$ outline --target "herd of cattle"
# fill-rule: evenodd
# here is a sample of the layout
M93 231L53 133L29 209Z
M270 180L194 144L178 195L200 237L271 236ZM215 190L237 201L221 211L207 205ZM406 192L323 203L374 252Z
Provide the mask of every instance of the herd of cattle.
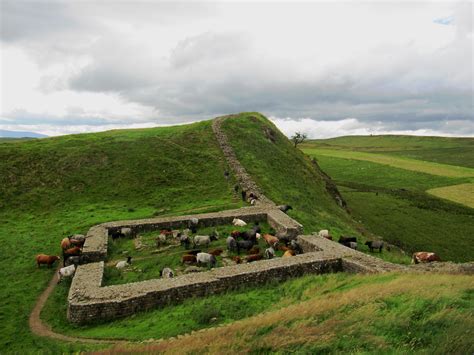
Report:
M233 230L226 239L226 245L227 253L234 254L231 258L234 263L239 264L245 262L249 263L260 260L275 258L277 249L283 252L282 257L291 257L304 252L296 240L292 240L284 236L277 237L269 234L262 234L261 226L256 222L251 228L245 231ZM210 248L212 242L219 240L220 236L218 231L215 230L208 235L197 235L199 221L196 217L190 220L188 228L182 230L163 229L156 238L156 244L157 248L169 243L181 245L186 250L182 256L180 261L182 265L213 268L217 266L217 257L223 255L225 252L223 248ZM167 278L173 277L175 273L171 268L165 267L161 272L162 277ZM119 261L116 265L116 269L122 269L131 264L131 256L127 260ZM232 222L234 226L241 227L247 226L247 223L241 219L235 218ZM112 233L112 238L119 238L125 235L123 230ZM259 245L259 240L264 241L265 247L261 248Z
M256 222L250 229L243 231L233 230L226 239L227 252L235 254L231 259L237 264L245 262L249 263L260 260L274 258L277 250L283 251L282 257L291 257L303 253L302 247L296 240L284 235L274 235L262 233L260 225ZM216 230L209 235L191 235L197 233L199 220L193 217L189 222L188 228L181 231L173 231L169 229L161 230L156 240L156 246L159 247L172 239L178 242L187 250L181 257L181 263L187 265L207 266L211 268L217 265L217 257L224 253L223 248L216 248L205 251L199 248L208 248L212 242L219 239L219 234ZM77 266L82 263L82 248L85 242L85 236L77 234L62 239L60 244L62 251L63 267L58 270L58 283L64 278L73 276ZM412 255L413 264L441 261L435 253L427 252L417 252ZM45 263L49 268L61 257L42 254L38 254L36 258L37 267ZM341 236L337 242L356 251L358 247L357 237ZM122 228L110 234L113 241L120 238L133 236L131 228ZM381 253L384 247L384 241L368 241L364 244L372 251L377 250ZM116 265L116 269L122 269L131 264L132 257L128 256L127 260L119 261ZM166 278L174 277L175 273L171 268L165 267L160 274ZM321 230L317 235L332 241L333 239L328 230ZM247 225L246 221L236 218L232 222L234 226L243 227ZM259 239L264 241L266 247L262 250L258 244ZM240 255L243 251L247 255Z
M78 235L71 235L67 237L62 239L60 245L62 250L63 260L63 267L58 270L58 283L64 278L73 276L75 272L76 266L82 263L82 248L85 242L85 236L77 234ZM36 255L36 261L38 268L41 264L45 264L50 268L56 261L62 258L58 256L53 256L42 254Z

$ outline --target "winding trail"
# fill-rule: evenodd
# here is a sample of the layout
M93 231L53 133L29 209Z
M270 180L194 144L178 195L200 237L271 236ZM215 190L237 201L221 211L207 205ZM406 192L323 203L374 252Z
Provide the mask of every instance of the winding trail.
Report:
M46 337L69 342L78 342L94 344L124 344L129 343L129 341L121 340L116 340L100 339L76 337L61 334L53 331L50 326L44 323L43 322L40 317L41 312L47 300L57 285L57 271L60 269L61 265L59 265L48 284L47 288L42 293L38 299L29 317L29 327L34 334L42 337Z

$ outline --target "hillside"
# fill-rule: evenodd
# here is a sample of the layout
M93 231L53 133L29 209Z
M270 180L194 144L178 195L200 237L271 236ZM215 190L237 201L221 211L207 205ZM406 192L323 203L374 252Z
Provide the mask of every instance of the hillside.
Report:
M0 143L0 221L0 254L10 256L2 259L0 277L4 282L0 295L3 301L0 305L0 352L67 352L102 348L106 345L77 344L36 337L28 329L28 318L35 301L53 275L53 269L37 269L33 258L37 253L60 254L59 241L70 233L85 233L92 225L107 221L223 210L244 205L234 190L235 178L225 179L224 173L228 168L211 128L211 120L184 126L135 130L124 130L23 141ZM136 316L108 323L77 327L66 322L65 307L69 282L60 283L50 298L41 316L58 332L78 336L139 340L171 336L211 326L210 320L217 314L217 324L229 323L271 309L273 305L268 299L272 299L283 307L293 304L296 309L316 287L327 287L327 292L343 289L353 281L361 288L380 279L360 278L341 274L328 276L312 276L277 285L246 289L208 299L192 300L182 305L140 314ZM303 224L307 233L328 227L334 234L355 234L362 240L372 236L338 205L326 187L328 182L314 163L300 151L293 148L287 139L264 117L256 113L247 113L234 116L223 124L238 158L266 194L277 203L289 203L295 208L288 213ZM457 312L448 326L455 328L464 319L465 297L465 288L472 285L466 283L445 297L452 297ZM406 263L409 259L395 252L384 252L381 257ZM432 276L433 286L444 293L445 277ZM392 311L417 315L418 308L403 308ZM464 280L462 276L450 276L456 285ZM266 325L250 326L265 334ZM188 314L194 315L189 322L179 319ZM460 340L459 347L465 349L470 343ZM400 282L405 282L413 276L405 275ZM287 324L293 324L294 319L290 317Z
M474 169L470 168L474 143L473 138L416 137L406 136L357 136L310 141L302 145L302 151L316 158L323 169L333 178L350 207L354 218L361 222L366 228L408 251L429 250L437 252L444 260L469 261L474 253L471 239L474 232L474 212L472 203L474 195Z

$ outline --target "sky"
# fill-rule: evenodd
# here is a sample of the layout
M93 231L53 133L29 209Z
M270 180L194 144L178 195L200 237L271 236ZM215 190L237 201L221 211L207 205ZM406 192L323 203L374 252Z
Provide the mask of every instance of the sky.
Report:
M186 123L244 111L258 111L267 116L287 135L300 131L314 139L359 134L397 134L474 136L473 21L473 2L354 1L276 2L245 2L81 1L46 1L0 0L1 49L0 130L29 131L52 135L100 131L119 128L137 128Z

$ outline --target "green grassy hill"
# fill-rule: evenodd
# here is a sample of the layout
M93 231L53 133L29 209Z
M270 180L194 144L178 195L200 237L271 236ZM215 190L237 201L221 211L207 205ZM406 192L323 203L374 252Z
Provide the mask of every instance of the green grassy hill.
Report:
M182 126L136 130L124 130L23 141L0 143L0 255L9 257L1 258L0 278L3 282L0 292L0 352L65 352L94 349L98 346L66 343L33 336L28 327L28 317L37 298L53 275L53 270L35 268L34 257L37 253L60 254L59 241L70 233L84 233L94 224L115 220L222 210L242 206L242 202L232 189L236 181L224 179L224 171L228 169L211 128L211 121ZM256 113L240 114L223 124L239 159L269 197L277 203L290 203L295 209L289 213L304 225L307 232L328 228L335 234L354 234L363 239L372 235L338 206L326 189L324 179L308 157L292 147L286 138L264 117ZM218 323L231 322L268 309L269 298L288 306L292 301L297 308L308 289L325 284L334 276L341 284L327 283L328 289L343 287L352 277L343 274L329 277L314 276L291 281L287 284L244 289L236 293L191 301L178 306L146 313L114 322L78 327L67 324L65 310L68 282L60 284L48 301L42 316L56 331L69 334L110 338L144 339L174 335L211 326L210 320L217 314ZM396 253L382 253L383 258L405 262L409 260ZM181 320L188 314L194 315L189 323ZM440 287L437 277L433 275L434 287ZM366 281L362 278L355 282L362 287ZM463 321L464 314L460 312L456 321ZM289 299L282 299L281 295L288 295Z
M310 141L301 146L304 152L316 158L321 166L335 181L349 205L355 219L361 222L366 228L408 251L430 250L437 252L444 260L463 261L472 260L474 253L472 238L474 231L474 210L470 208L474 194L474 171L470 162L473 156L474 138L417 137L403 136L357 136Z

